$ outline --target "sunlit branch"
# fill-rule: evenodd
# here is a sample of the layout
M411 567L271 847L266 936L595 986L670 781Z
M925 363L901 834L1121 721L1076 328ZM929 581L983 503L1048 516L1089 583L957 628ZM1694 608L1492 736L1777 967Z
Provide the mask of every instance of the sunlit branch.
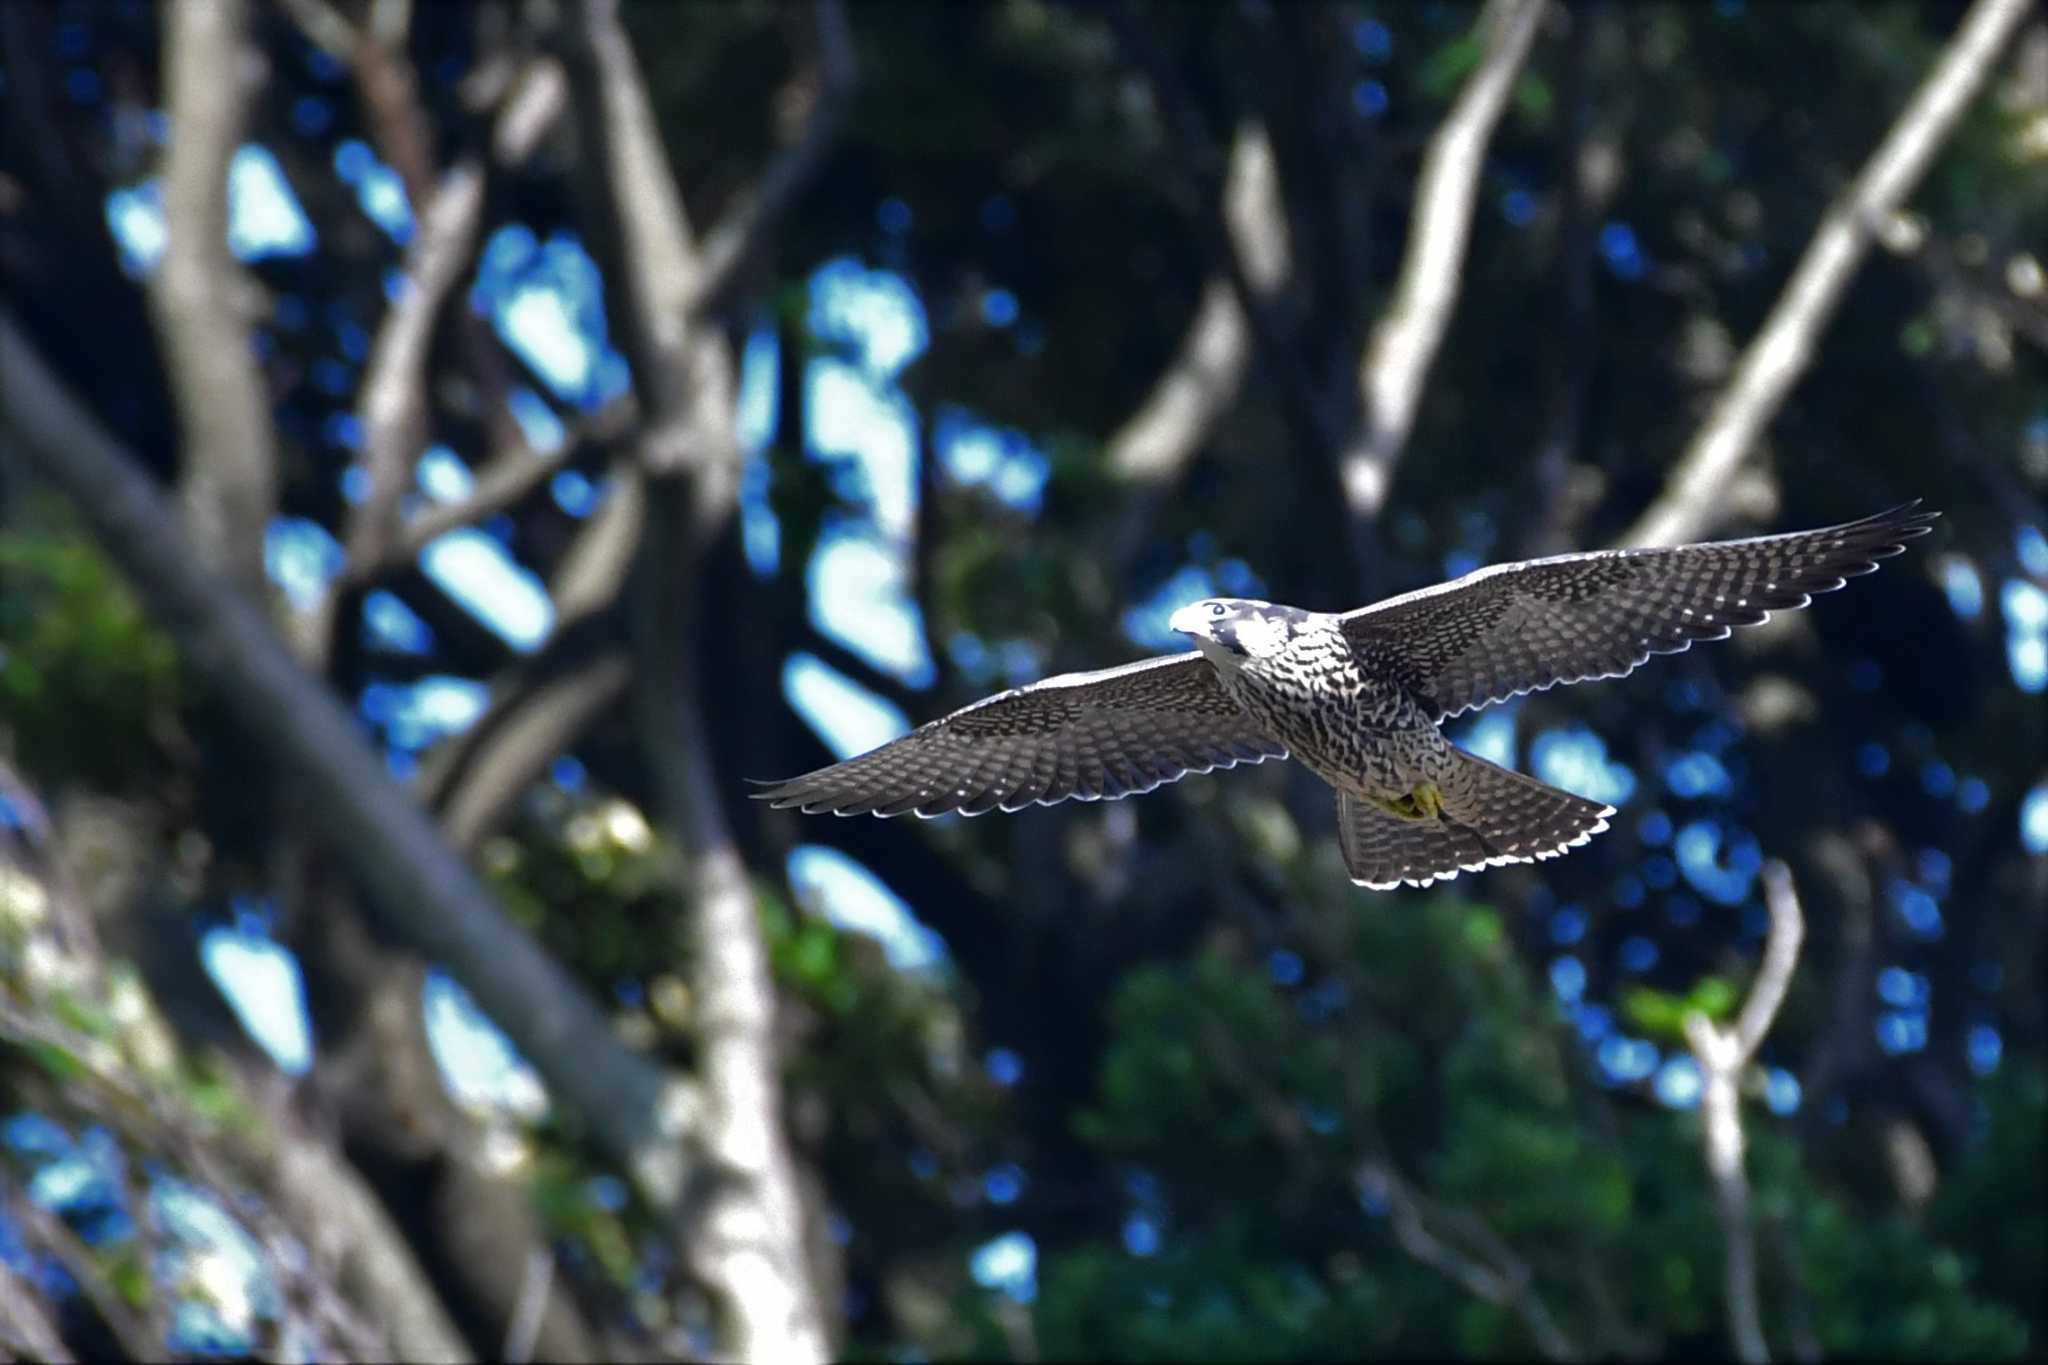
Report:
M1795 969L1804 930L1801 908L1787 867L1774 861L1763 868L1762 879L1770 926L1757 977L1732 1029L1720 1029L1698 1010L1686 1015L1684 1029L1702 1076L1701 1108L1705 1162L1714 1187L1725 1247L1725 1290L1730 1333L1737 1355L1746 1362L1768 1362L1770 1353L1762 1329L1756 1277L1754 1229L1750 1209L1750 1190L1744 1167L1745 1137L1740 1114L1739 1082L1782 1005Z
M518 440L482 472L470 497L459 504L435 506L401 524L400 503L429 434L428 371L432 337L473 258L486 198L486 166L476 159L458 163L443 176L424 205L406 255L404 288L387 314L372 347L358 399L369 493L350 513L342 537L347 552L346 585L371 581L393 564L410 560L442 533L477 522L513 504L552 472L555 461L537 458ZM543 59L529 64L508 90L494 125L494 158L503 165L523 160L563 107L563 90L558 64ZM414 102L391 96L400 109L386 114L384 122L406 127L426 122ZM497 426L516 431L516 418L500 412ZM490 343L472 330L470 351L478 352ZM505 394L496 392L488 400L502 408Z
M202 560L259 602L264 588L264 538L277 501L277 462L268 400L238 305L238 293L248 287L228 247L228 175L246 117L246 98L254 72L247 44L248 0L222 0L216 4L175 5L167 12L164 84L172 133L164 162L163 193L166 243L148 290L179 421L182 465L179 494L186 530Z
M399 519L400 499L411 482L413 467L427 440L429 418L427 397L429 352L435 326L471 259L482 213L484 185L482 169L472 162L457 165L443 177L421 215L406 255L404 287L390 309L372 347L358 399L363 435L363 460L370 480L367 495L351 512L343 541L350 562L378 566L386 559Z
M1195 314L1177 352L1134 414L1111 436L1106 457L1111 474L1135 490L1156 491L1172 485L1225 411L1235 402L1251 357L1251 334L1238 292L1225 273L1206 282ZM1269 298L1285 285L1291 267L1284 208L1281 202L1273 150L1263 128L1249 124L1240 128L1232 144L1223 186L1223 217L1250 289L1262 299Z
M353 63L361 39L356 27L328 0L274 0L278 7L288 15L306 38L323 52L345 66Z
M1617 543L1628 545L1665 545L1700 539L1714 528L1726 510L1725 488L1810 362L1816 344L1882 224L1897 213L1992 72L1998 55L2034 6L2027 0L1976 0L1938 60L1854 181L1831 205L1770 314L1657 498Z
M554 1254L543 1245L530 1250L522 1276L516 1307L508 1327L501 1358L509 1365L523 1365L532 1358L554 1277L555 1261Z
M1404 454L1425 385L1458 300L1473 212L1487 147L1530 49L1544 8L1544 0L1490 0L1477 25L1484 51L1425 154L1415 194L1404 259L1392 299L1373 330L1359 369L1361 427L1340 454L1342 487L1361 563L1371 562L1364 542L1388 495L1398 461Z
M830 1353L823 1313L810 1278L800 1189L782 1121L775 992L751 883L725 820L701 702L697 646L699 579L712 537L732 518L742 453L737 434L733 357L723 339L693 312L706 269L663 150L644 79L613 0L582 0L567 21L566 63L583 154L589 234L641 405L643 423L635 444L649 512L628 597L633 713L655 795L655 814L686 863L679 877L690 900L691 985L698 1004L702 1153L713 1176L694 1191L692 1220L677 1230L683 1258L719 1302L724 1350L744 1360L820 1361Z
M1273 383L1292 417L1320 450L1336 449L1343 435L1336 407L1318 387L1304 360L1294 325L1273 289L1259 287L1257 265L1246 256L1237 225L1229 222L1226 204L1210 191L1222 173L1221 160L1194 101L1138 5L1127 0L1110 7L1108 15L1117 40L1128 61L1146 76L1170 131L1179 177L1195 199L1195 226L1214 265L1227 282L1257 345L1257 359L1266 378ZM1267 251L1285 251L1285 231L1263 237ZM1277 221L1285 221L1284 209L1274 209ZM1283 253L1279 269L1286 269Z

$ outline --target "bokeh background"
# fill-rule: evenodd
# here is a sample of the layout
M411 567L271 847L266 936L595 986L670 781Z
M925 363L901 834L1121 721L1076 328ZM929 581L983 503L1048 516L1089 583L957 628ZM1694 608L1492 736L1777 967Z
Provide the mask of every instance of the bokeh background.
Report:
M0 1352L40 1358L1260 1358L1353 1356L2026 1355L2044 1340L2042 926L2048 887L2048 18L2020 3L1623 4L669 3L664 0L7 0L0 17ZM1566 859L1382 895L1343 878L1324 788L1282 764L1190 779L1138 801L929 822L809 819L747 802L745 785L843 758L1000 687L1172 648L1170 610L1216 592L1340 610L1507 557L1824 525L1920 497L1945 514L1934 535L1814 608L1612 681L1526 697L1456 726L1471 749L1622 809L1611 831ZM1735 1082L1741 1183L1713 1170L1690 1018L1736 1020L1757 977L1778 861L1806 924L1791 988Z

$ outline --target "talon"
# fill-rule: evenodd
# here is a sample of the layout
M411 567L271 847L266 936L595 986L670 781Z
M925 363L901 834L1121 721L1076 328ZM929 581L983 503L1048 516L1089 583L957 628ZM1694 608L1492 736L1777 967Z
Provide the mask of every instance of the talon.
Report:
M1440 819L1443 809L1442 792L1434 783L1424 782L1419 784L1408 794L1394 798L1376 798L1373 803L1386 813L1404 821L1419 822Z
M1424 782L1417 785L1407 800L1417 809L1416 819L1436 820L1440 819L1443 811L1442 793L1439 787L1431 782Z

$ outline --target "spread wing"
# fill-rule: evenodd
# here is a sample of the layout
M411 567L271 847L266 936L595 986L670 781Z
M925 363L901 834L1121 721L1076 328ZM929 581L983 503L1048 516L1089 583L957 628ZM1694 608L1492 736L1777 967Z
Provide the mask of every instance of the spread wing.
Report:
M1286 756L1286 747L1264 735L1225 691L1198 651L1098 671L1060 675L976 702L872 751L751 794L780 808L794 806L811 813L931 816L957 810L970 815L1066 800L1113 799L1149 790L1193 772Z
M1695 641L1725 638L1734 626L1762 623L1772 611L1796 609L1901 551L1906 540L1925 534L1939 513L1914 511L1917 501L1859 521L1811 531L1667 548L1593 552L1504 564L1344 615L1343 628L1353 647L1447 716L1554 684L1625 675L1653 655L1681 652Z

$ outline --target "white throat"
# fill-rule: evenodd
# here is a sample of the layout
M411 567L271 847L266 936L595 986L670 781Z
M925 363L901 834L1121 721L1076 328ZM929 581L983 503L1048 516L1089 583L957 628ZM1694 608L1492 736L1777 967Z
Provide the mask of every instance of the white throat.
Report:
M1195 636L1194 641L1202 654L1224 677L1232 677L1244 662L1244 658L1211 639L1201 636Z

